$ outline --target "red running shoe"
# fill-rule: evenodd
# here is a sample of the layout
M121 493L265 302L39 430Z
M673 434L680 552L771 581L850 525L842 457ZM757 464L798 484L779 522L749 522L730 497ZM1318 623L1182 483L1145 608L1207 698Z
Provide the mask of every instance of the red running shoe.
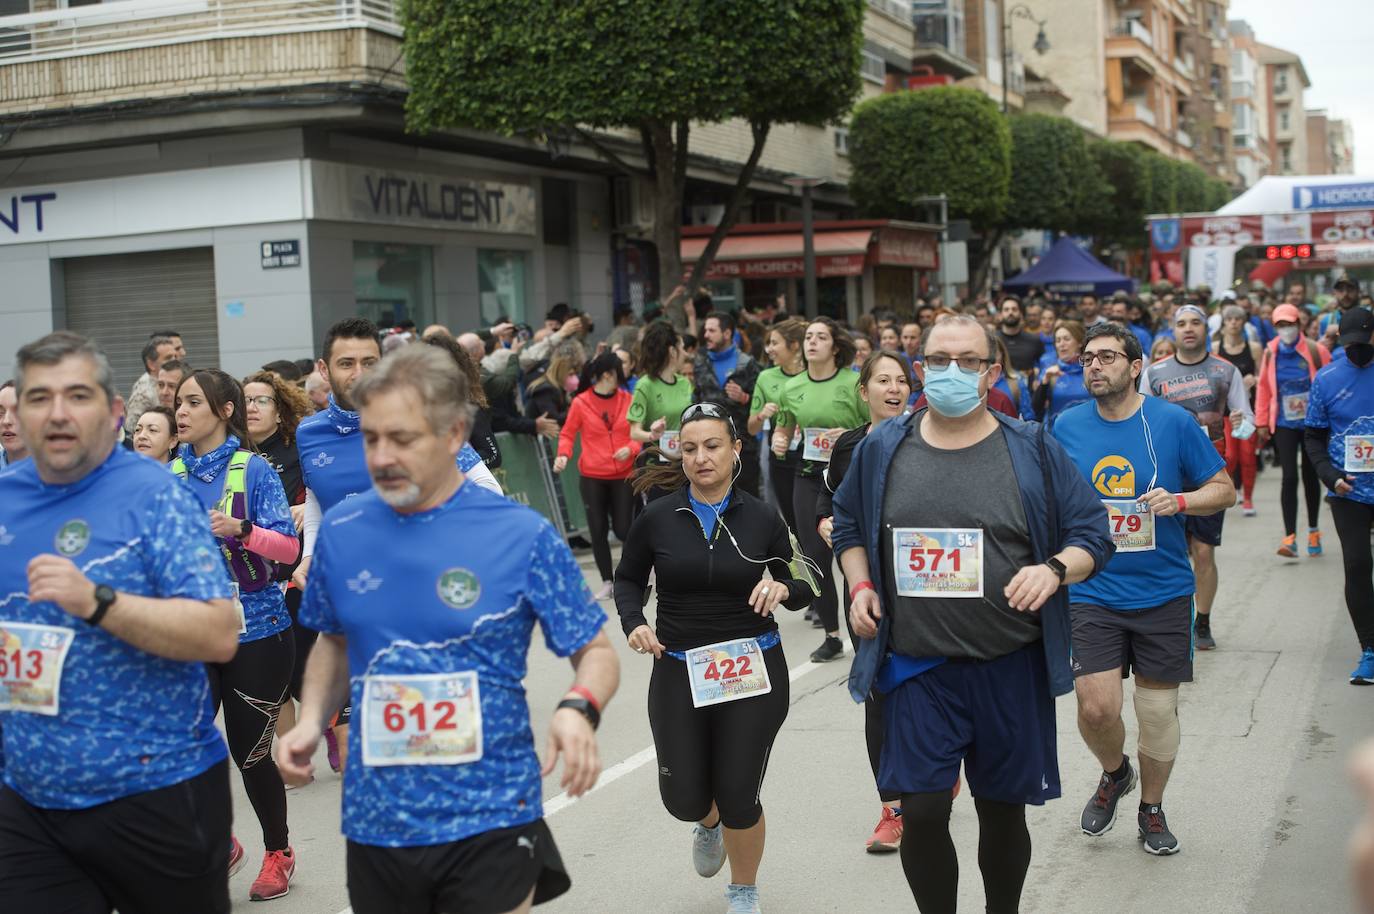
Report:
M278 898L288 894L290 881L294 873L296 862L292 848L281 851L273 851L265 853L262 867L258 876L250 888L250 901L263 901Z
M245 862L245 853L243 847L236 837L231 835L231 847L228 866L228 876L232 877L242 868Z
M899 851L903 830L903 822L900 814L895 814L892 808L884 806L879 821L866 845L867 853L887 853Z

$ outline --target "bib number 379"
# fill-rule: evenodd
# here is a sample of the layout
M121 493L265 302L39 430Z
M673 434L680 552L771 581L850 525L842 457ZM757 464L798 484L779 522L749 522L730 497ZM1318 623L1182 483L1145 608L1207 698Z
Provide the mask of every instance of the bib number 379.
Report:
M62 670L75 633L72 628L22 623L0 623L0 711L13 711L55 716L60 712L60 690Z
M1374 435L1347 435L1345 442L1345 471L1353 473L1365 473L1374 472Z
M475 671L462 673L366 677L363 695L363 763L368 766L461 764L478 760L482 754L482 735L478 679Z

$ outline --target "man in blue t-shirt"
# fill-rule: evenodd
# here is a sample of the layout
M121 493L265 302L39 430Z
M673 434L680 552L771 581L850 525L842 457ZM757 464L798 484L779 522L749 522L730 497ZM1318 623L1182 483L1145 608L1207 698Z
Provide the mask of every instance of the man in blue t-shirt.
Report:
M1177 712L1178 683L1191 681L1194 579L1183 515L1209 515L1235 504L1235 491L1222 459L1188 409L1136 391L1144 360L1138 338L1126 328L1107 323L1088 330L1084 346L1085 380L1094 401L1063 413L1052 432L1102 499L1116 550L1102 573L1070 588L1075 689L1078 700L1080 733L1104 768L1099 785L1082 813L1080 824L1086 835L1102 835L1114 825L1119 798L1134 788L1137 775L1123 751L1125 734L1121 719L1123 676L1135 671L1134 705L1140 729L1138 743L1142 799L1137 820L1145 851L1161 856L1179 852L1179 843L1168 827L1162 808L1163 793L1176 758L1180 735Z
M344 780L343 831L348 840L347 879L354 914L521 910L564 893L570 883L541 809L541 778L564 756L563 788L573 797L591 789L599 773L594 729L618 682L618 658L602 630L605 620L565 542L538 513L472 484L454 463L471 425L466 380L448 354L430 346L407 346L391 353L354 385L373 490L329 510L324 519L299 619L321 633L307 665L298 725L278 742L277 761L287 780L304 783L329 714L348 699L355 709L356 725L350 728L352 755ZM571 658L576 679L551 719L547 756L541 769L535 750L522 681L535 622L552 652Z
M0 472L0 713L8 762L0 795L0 911L229 912L230 812L226 745L216 728L204 662L228 662L237 650L238 628L229 582L202 507L165 466L115 445L124 410L105 356L85 337L60 331L22 347L17 354L17 408L20 432L32 458Z
M303 591L310 571L317 533L322 514L344 500L372 491L372 482L366 469L360 421L349 394L353 385L381 359L378 329L369 319L347 318L333 324L326 334L317 370L331 385L328 408L302 421L297 428L296 441L306 496L303 527L302 559L291 579ZM346 762L351 708L344 705L327 734L331 767L340 772ZM470 444L464 443L456 458L457 467L476 484L502 495L501 488Z
M1345 354L1318 371L1311 385L1305 421L1305 449L1321 480L1333 494L1328 500L1342 549L1347 608L1361 646L1361 658L1349 681L1355 685L1374 685L1374 557L1369 536L1374 525L1374 368L1374 345L1370 345L1374 327L1374 314L1362 307L1346 310L1340 321L1337 341Z

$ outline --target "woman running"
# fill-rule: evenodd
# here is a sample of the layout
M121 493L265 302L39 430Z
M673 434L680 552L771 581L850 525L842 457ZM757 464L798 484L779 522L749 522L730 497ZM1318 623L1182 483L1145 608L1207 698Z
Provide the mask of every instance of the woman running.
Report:
M175 415L171 409L159 405L148 409L139 417L134 429L133 440L134 450L165 464L169 463L175 455L179 443L177 439Z
M301 420L313 412L312 404L302 389L285 381L279 374L263 370L249 376L243 380L246 422L249 440L258 453L268 461L281 481L297 534L302 530L305 510L305 487L296 444L296 430ZM292 563L276 566L276 580L286 585L285 604L292 621L294 660L289 689L290 700L283 703L276 726L277 734L288 732L296 723L294 701L299 701L305 664L318 633L296 622L303 591L289 582L300 561Z
M805 321L793 318L781 322L769 328L764 347L772 366L761 372L756 382L747 429L749 435L756 435L770 426L780 407L782 388L805 370L802 347L806 330ZM794 435L789 448L781 458L770 451L769 479L774 502L781 510L791 530L797 530L793 501L795 474L800 461L800 435Z
M631 648L654 657L647 706L658 759L660 796L667 811L679 820L693 822L693 863L700 876L713 877L729 859L731 870L726 896L732 913L760 912L756 877L764 848L765 824L759 798L769 754L789 708L789 673L773 613L780 605L795 610L811 602L807 584L792 579L787 563L794 558L786 525L776 510L734 486L742 444L726 410L713 403L691 405L680 418L682 460L639 470L635 487L673 489L673 494L650 503L631 527L616 575L615 600ZM658 591L656 627L649 626L642 609L650 572L655 572Z
M1056 417L1070 406L1091 398L1084 384L1084 370L1079 361L1085 336L1084 326L1076 321L1060 321L1055 328L1054 339L1056 361L1041 372L1039 384L1033 397L1036 418L1050 426Z
M581 437L581 453L578 464L580 490L585 507L592 549L603 583L595 598L601 600L610 598L613 590L613 571L609 541L610 529L623 542L628 533L633 517L633 494L629 480L634 471L634 459L641 447L632 439L628 416L632 395L623 388L622 361L612 352L603 352L588 363L587 374L593 385L573 399L560 433L557 457L553 466L554 473L562 473L572 455L576 438Z
M288 692L294 658L291 619L275 579L273 563L290 564L297 560L300 546L281 480L266 460L246 449L250 439L245 420L246 410L242 387L231 376L217 369L201 369L183 379L176 394L177 431L182 444L171 470L186 481L208 511L211 529L237 593L235 602L241 613L240 646L232 661L206 665L215 709L223 705L227 742L262 830L265 850L261 871L249 890L251 900L266 900L287 895L296 862L288 840L286 791L270 751L277 716ZM236 838L232 838L229 876L242 867L246 853Z
M1253 409L1258 369L1262 356L1259 344L1248 339L1245 334L1247 314L1240 306L1231 305L1222 309L1220 330L1212 337L1213 350L1218 356L1234 364L1241 372ZM1255 516L1253 494L1257 468L1256 440L1235 438L1229 423L1223 423L1227 472L1242 490L1242 508L1244 516Z
M851 365L851 369L856 372L861 371L863 365L872 354L874 349L873 344L869 338L864 336L854 336L855 354Z
M692 387L690 379L681 376L679 370L684 357L680 337L670 323L659 321L647 327L639 348L640 376L634 388L628 414L631 438L641 445L656 445L663 458L646 455L645 460L676 458L680 456L677 424L684 409L692 402ZM658 493L649 493L650 498L658 497Z
M1321 493L1319 476L1303 445L1305 422L1312 379L1331 359L1329 351L1320 343L1302 336L1299 328L1304 318L1296 306L1283 304L1274 309L1272 316L1277 335L1266 347L1261 360L1255 403L1256 420L1262 448L1272 434L1282 472L1280 502L1285 534L1276 553L1284 557L1298 557L1297 532L1299 461L1309 524L1307 550L1309 557L1322 554L1321 534L1318 528Z
M817 505L818 530L826 545L830 548L833 525L832 495L842 483L854 450L876 423L903 415L913 387L913 376L905 360L895 351L878 351L865 364L858 381L859 395L868 406L871 422L845 432L836 442L830 461L824 472L825 489ZM878 823L866 844L869 853L895 852L900 849L903 825L901 820L900 793L878 789L882 809ZM884 727L882 694L874 688L865 698L865 736L872 773L876 784L882 752ZM846 587L845 616L848 625L848 591ZM857 640L851 631L851 643L857 651Z
M853 359L854 343L832 319L823 317L808 323L803 344L808 369L783 387L777 423L772 440L773 453L780 457L788 453L795 429L802 429L801 462L794 483L794 514L799 528L795 531L805 555L821 570L820 592L814 607L826 638L809 658L816 663L832 661L843 655L843 645L839 638L838 604L832 554L815 526L816 507L825 487L820 475L829 461L834 441L847 430L865 422L869 416L848 368Z
M1017 410L1018 417L1024 420L1030 420L1034 418L1030 387L1025 375L1016 372L1012 366L1009 350L999 335L996 339L996 348L995 359L1002 367L1002 372L994 386L1005 394Z

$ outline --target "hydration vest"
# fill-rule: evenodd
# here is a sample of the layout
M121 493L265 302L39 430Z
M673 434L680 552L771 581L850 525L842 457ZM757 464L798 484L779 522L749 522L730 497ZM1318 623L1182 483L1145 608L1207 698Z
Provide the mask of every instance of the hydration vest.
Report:
M218 539L222 553L234 579L243 593L250 593L264 589L273 583L273 567L269 560L248 550L237 537ZM226 469L223 490L215 509L231 517L243 519L248 518L246 475L251 452L239 448L232 456ZM171 471L181 479L188 478L188 469L179 455L171 463Z

